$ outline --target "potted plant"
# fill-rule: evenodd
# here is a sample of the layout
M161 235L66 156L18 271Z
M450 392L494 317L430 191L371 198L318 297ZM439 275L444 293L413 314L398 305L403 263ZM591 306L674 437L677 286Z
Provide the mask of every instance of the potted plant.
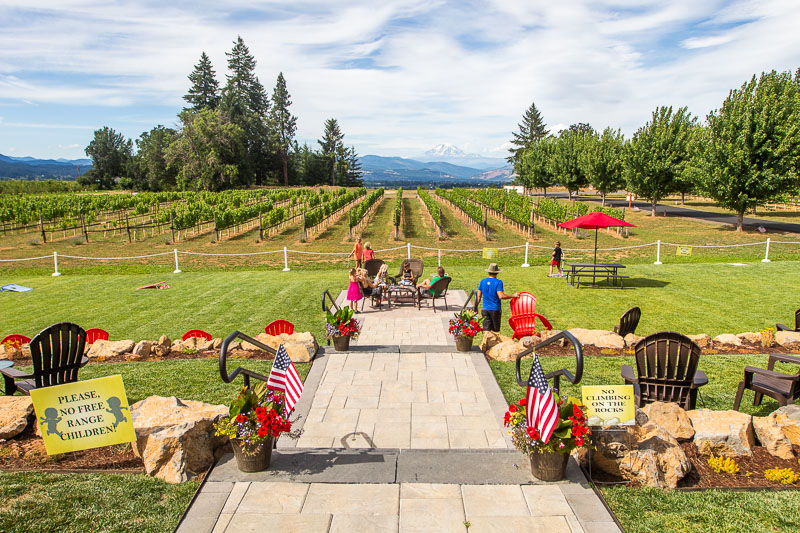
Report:
M547 442L543 442L537 428L527 427L526 408L526 398L522 398L515 404L510 405L504 419L504 426L509 427L513 444L518 449L530 457L532 475L544 481L557 481L563 479L569 455L574 449L588 445L586 437L592 434L586 423L587 421L580 402L577 398L564 396L560 398L556 397L558 409L558 420L552 434Z
M457 350L463 352L468 352L471 350L474 337L483 330L481 325L485 317L479 317L476 311L468 309L463 309L459 312L454 314L454 318L449 320L449 331L455 338Z
M361 328L361 324L353 318L355 311L345 306L334 314L327 310L326 337L333 340L334 347L336 351L345 351L349 350L349 343L351 338L357 338Z
M238 396L231 404L228 416L217 421L214 426L216 435L229 437L239 469L244 472L258 472L269 467L274 440L282 433L291 431L291 422L284 414L285 398L283 393L268 389L265 382L252 389L243 386Z

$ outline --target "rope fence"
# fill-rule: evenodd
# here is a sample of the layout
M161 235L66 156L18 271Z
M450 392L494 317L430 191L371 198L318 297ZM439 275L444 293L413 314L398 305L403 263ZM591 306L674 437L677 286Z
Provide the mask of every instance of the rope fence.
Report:
M52 276L61 276L58 267L58 258L92 261L115 261L136 260L173 255L175 266L174 274L181 273L179 265L179 255L215 257L238 257L255 256L284 253L284 271L289 271L289 254L350 257L351 252L322 252L290 249L284 246L283 249L255 252L229 253L211 253L177 250L146 255L110 257L72 256L55 252L51 255L11 259L0 259L0 263L9 263L52 259L54 271ZM800 241L773 241L768 238L762 242L722 245L693 245L669 243L660 241L645 244L608 248L597 248L598 252L618 251L656 246L656 256L655 265L661 265L661 248L665 246L680 248L725 249L759 246L765 246L764 258L760 261L766 263L771 262L769 257L771 244L800 245ZM375 250L376 254L406 249L406 255L410 260L413 249L437 252L440 266L442 254L453 253L483 253L485 248L469 249L455 249L421 246L408 243L406 245L390 248ZM552 247L536 245L525 242L525 244L494 248L498 251L524 249L524 261L521 267L529 267L528 258L531 249L552 250ZM595 248L563 248L564 253L587 253L594 252Z

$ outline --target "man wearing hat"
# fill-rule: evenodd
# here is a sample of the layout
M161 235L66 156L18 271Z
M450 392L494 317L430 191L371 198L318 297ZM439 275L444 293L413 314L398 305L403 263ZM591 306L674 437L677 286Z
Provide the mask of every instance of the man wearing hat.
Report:
M478 298L483 300L482 309L482 315L484 319L482 323L484 330L498 332L500 331L501 308L501 300L514 298L518 296L517 293L509 295L504 293L504 289L503 282L496 277L501 271L496 263L491 263L486 271L489 276L480 281L478 289Z

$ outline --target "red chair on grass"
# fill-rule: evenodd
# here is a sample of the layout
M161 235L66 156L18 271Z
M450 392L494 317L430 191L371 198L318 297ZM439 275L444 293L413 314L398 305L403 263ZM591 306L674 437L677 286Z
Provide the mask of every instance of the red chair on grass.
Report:
M10 334L3 338L0 344L16 348L20 348L23 344L27 344L31 342L31 339L26 336L19 334Z
M294 326L291 322L282 319L278 319L273 321L266 326L264 332L269 335L276 336L285 333L291 335L294 331Z
M91 328L86 331L86 344L89 345L93 344L96 340L109 340L109 333L103 329L97 328Z
M509 324L514 332L512 338L518 340L526 336L534 335L536 331L536 319L538 318L546 330L552 330L552 326L548 320L543 316L535 312L536 306L536 297L532 294L528 292L521 292L518 297L511 300L511 316L509 319Z
M203 338L208 341L212 341L212 335L202 330L198 329L191 329L185 333L182 337L183 341L194 337Z

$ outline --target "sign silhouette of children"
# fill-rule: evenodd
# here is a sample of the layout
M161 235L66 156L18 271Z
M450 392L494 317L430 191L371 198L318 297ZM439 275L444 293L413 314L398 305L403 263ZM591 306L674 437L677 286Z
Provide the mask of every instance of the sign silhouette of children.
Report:
M58 415L57 409L53 408L46 408L45 411L45 416L40 418L40 424L47 427L46 428L47 435L55 435L62 436L61 432L57 430L57 425L62 419Z
M121 407L121 403L119 398L113 396L108 398L106 401L109 407L109 408L105 411L114 415L115 419L113 423L113 427L116 428L119 423L127 421L126 417L122 411L123 409L128 410L128 407Z

